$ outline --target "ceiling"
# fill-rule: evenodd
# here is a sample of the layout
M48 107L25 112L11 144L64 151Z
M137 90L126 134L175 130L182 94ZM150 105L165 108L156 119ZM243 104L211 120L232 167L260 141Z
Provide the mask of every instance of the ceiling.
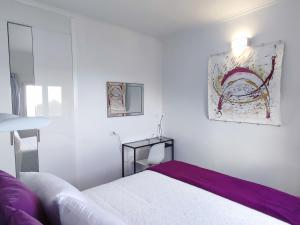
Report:
M140 32L155 36L162 36L188 27L197 26L219 21L227 20L256 10L268 6L283 0L35 0L37 3L65 10L73 13L77 13L128 28Z

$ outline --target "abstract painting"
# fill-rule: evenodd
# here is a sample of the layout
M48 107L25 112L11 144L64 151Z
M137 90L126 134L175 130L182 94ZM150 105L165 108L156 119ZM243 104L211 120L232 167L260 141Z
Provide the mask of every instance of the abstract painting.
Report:
M209 60L208 83L208 107L209 119L216 120L239 122L274 125L281 125L280 110L280 95L281 77L284 48L283 42L279 42L252 47L248 47L241 55L236 56L231 52L219 54L211 56Z

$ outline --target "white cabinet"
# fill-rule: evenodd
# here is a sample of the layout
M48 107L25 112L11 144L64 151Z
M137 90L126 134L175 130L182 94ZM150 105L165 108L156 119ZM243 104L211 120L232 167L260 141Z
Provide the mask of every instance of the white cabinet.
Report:
M71 35L42 29L33 27L33 44L34 66L35 85L40 87L41 91L41 96L40 115L49 117L51 121L51 126L41 129L41 141L39 145L39 159L40 171L52 173L61 177L72 183L75 183L75 162L76 158L75 149L74 126L74 108L73 87L72 56ZM0 21L0 94L1 98L0 105L0 112L8 113L12 112L10 84L10 75L8 45L7 28L7 21ZM10 144L10 138L9 133L0 133L0 169L15 175L15 160L13 148Z
M51 126L41 129L41 141L39 147L40 171L46 171L57 175L72 183L75 183L75 155L74 120L74 111L72 59L72 50L71 35L67 34L44 30L33 27L33 38L35 81L36 85L41 86L43 91L43 98L42 109L43 115L49 117L51 121Z
M11 113L12 109L11 103L10 84L10 78L9 59L8 48L7 25L7 21L3 20L0 20L0 113ZM13 148L10 144L10 138L9 133L0 133L0 169L9 173L15 176L15 161Z
M42 111L44 116L50 116L51 122L50 126L41 130L41 140L39 148L40 170L50 172L59 176L73 183L75 180L75 153L73 128L74 124L73 117L74 112L73 105L72 53L71 40L71 34L70 18L48 11L9 0L1 0L0 15L0 112L11 113L12 111L10 87L10 75L7 30L7 21L32 26L33 32L34 64L34 68L36 84L43 87L42 97L43 97ZM0 170L4 170L15 175L15 164L13 147L10 144L9 133L0 133Z

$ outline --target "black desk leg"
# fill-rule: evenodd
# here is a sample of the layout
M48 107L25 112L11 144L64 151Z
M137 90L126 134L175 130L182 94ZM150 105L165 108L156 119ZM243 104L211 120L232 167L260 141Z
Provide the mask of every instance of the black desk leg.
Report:
M124 166L124 147L122 144L122 177L126 176L125 175Z
M172 160L174 160L174 140L172 140Z
M134 175L136 172L136 149L134 149Z

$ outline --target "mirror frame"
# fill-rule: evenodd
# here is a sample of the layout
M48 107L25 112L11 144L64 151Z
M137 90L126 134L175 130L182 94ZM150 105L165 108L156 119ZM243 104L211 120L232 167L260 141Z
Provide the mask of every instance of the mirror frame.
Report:
M12 69L11 48L11 40L10 25L15 25L25 27L30 29L31 37L31 52L33 61L32 68L33 75L33 79L34 85L36 81L35 70L34 62L35 64L34 53L34 44L33 27L29 25L14 22L10 21L7 21L7 34L8 48L9 62L9 66L10 74L12 73ZM18 161L17 157L21 157L16 155L16 149L17 137L13 134L15 133L11 132L11 144L12 144L14 148L15 168L16 177L19 178L21 172L26 172L21 170L23 169L18 167L17 163ZM37 140L37 149L33 149L35 150L33 151L35 155L37 160L36 164L37 168L34 172L36 172L40 171L40 166L39 149L38 145L39 141L39 130L35 129L33 129L29 131L31 131L36 134L31 137L36 136ZM13 111L13 104L12 106L12 113ZM14 132L18 132L20 131L16 131ZM19 138L22 139L22 137ZM11 86L11 81L10 84ZM24 131L26 130L21 130Z
M107 82L106 85L107 106L107 117L110 118L118 117L135 116L139 116L144 115L144 84L136 83L118 82ZM118 84L124 84L134 87L141 87L142 90L141 95L142 93L141 100L141 112L117 113L112 113L110 112L109 99L109 87L112 85L116 85Z

